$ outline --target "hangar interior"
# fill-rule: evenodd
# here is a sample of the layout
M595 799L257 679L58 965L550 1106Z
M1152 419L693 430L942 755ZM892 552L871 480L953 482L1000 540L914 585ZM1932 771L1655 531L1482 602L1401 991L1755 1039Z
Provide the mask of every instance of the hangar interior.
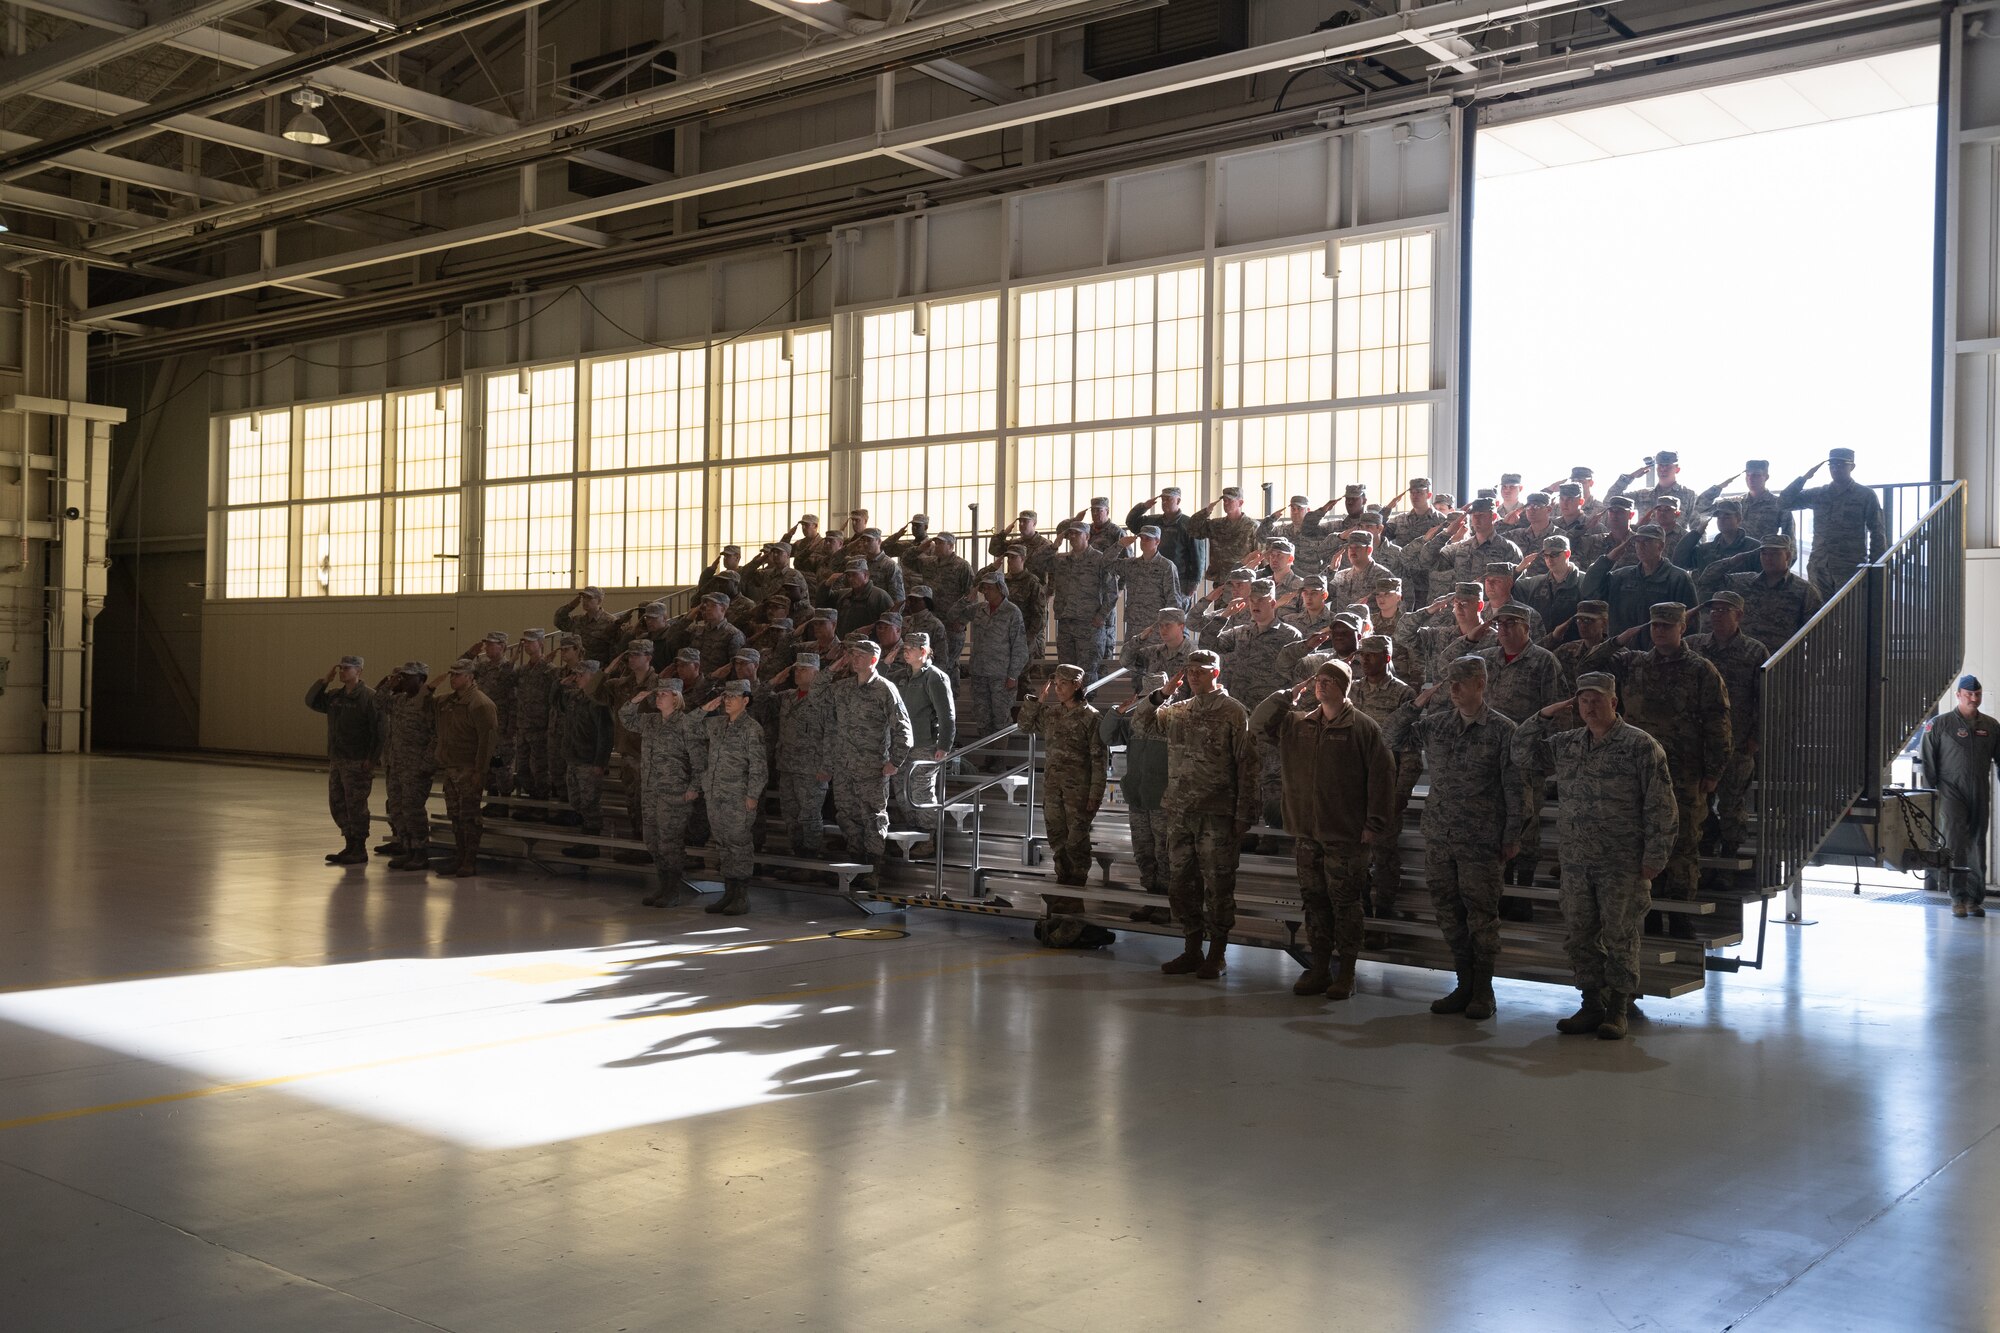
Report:
M2000 5L1926 1L1364 0L444 0L0 0L0 817L14 869L0 879L0 1166L21 1328L558 1328L838 1326L1051 1328L1362 1322L1397 1328L1990 1328L1997 1316L1965 1243L1995 1211L1989 951L1901 852L1927 840L1915 737L2000 647ZM1572 1002L1554 878L1516 887L1490 1024L1426 1013L1453 975L1430 918L1377 921L1346 1004L1290 995L1303 938L1288 852L1245 857L1237 949L1221 982L1159 976L1179 930L1141 918L1118 787L1089 813L1108 949L1037 948L1049 862L1047 753L1015 730L952 756L926 860L898 820L877 873L762 860L748 919L643 907L647 857L564 860L565 830L498 814L471 879L323 864L327 721L299 698L332 661L452 663L489 632L551 626L580 587L685 613L725 544L753 553L808 513L954 531L972 567L1022 509L1051 527L1105 496L1115 520L1176 486L1191 513L1234 486L1254 519L1360 487L1384 504L1421 476L1466 503L1503 473L1613 475L1675 448L1697 488L1770 458L1772 487L1852 448L1888 538L1763 667L1751 841L1703 858L1703 892L1649 925L1630 1041L1576 1044L1549 1028ZM1428 908L1414 808L1404 896ZM1818 134L1793 214L1770 201ZM1107 711L1136 697L1117 671L1091 688Z

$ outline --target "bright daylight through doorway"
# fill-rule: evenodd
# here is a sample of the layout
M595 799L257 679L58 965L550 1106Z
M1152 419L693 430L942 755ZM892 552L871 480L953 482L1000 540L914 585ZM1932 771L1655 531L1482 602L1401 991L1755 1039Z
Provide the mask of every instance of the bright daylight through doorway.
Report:
M1475 484L1491 486L1504 466L1534 486L1565 476L1573 463L1592 462L1605 491L1616 473L1663 447L1681 450L1696 489L1736 472L1746 457L1769 457L1775 487L1842 445L1857 449L1867 480L1915 480L1928 476L1938 50L1926 48L1767 78L1482 129L1476 147L1471 303L1469 462Z

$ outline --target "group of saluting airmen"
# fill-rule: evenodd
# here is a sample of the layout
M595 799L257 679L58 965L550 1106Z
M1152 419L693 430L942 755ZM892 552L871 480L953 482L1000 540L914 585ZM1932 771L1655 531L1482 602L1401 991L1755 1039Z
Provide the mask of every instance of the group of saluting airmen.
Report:
M1057 885L1084 887L1113 746L1126 750L1121 784L1142 888L1166 901L1131 917L1181 925L1185 947L1162 971L1212 979L1224 972L1241 852L1291 849L1312 957L1294 992L1346 999L1369 915L1394 920L1402 868L1397 835L1421 777L1424 875L1458 983L1432 1010L1488 1019L1503 914L1502 885L1534 883L1548 778L1556 780L1560 900L1581 1006L1558 1029L1618 1038L1639 985L1639 944L1653 901L1686 906L1696 897L1702 848L1733 854L1745 840L1745 796L1757 763L1758 666L1888 541L1875 492L1853 481L1853 452L1835 448L1824 463L1775 493L1764 460L1698 494L1680 483L1675 453L1651 455L1598 499L1591 467L1532 492L1511 472L1461 506L1420 477L1380 506L1357 484L1319 506L1303 494L1259 521L1234 486L1196 512L1170 486L1114 522L1105 497L1045 533L1031 510L985 538L981 568L921 514L886 536L861 509L832 530L808 513L749 560L731 544L705 570L685 615L655 601L614 612L587 586L554 610L554 631L490 632L441 672L412 660L367 687L360 657L347 657L311 686L306 703L327 716L331 812L346 841L329 863L365 864L373 770L386 768L392 869L428 869L430 790L441 779L457 854L439 873L473 875L485 817L574 825L574 859L601 855L606 777L618 774L627 818L658 874L649 906L680 902L690 848L712 842L725 892L707 911L742 914L764 836L763 797L775 785L795 880L824 857L827 800L851 861L878 864L895 808L918 860L934 856L945 762L959 745L1015 723L1045 749L1044 816ZM1090 685L1120 667L1136 682L1131 702L1099 712ZM1793 512L1815 511L1809 578L1794 574ZM1082 911L1081 895L1049 897L1055 916Z

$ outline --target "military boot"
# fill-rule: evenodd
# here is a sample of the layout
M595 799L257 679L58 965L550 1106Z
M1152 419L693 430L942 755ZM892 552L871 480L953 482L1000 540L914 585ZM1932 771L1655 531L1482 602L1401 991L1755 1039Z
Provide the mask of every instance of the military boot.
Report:
M428 868L428 859L424 849L416 847L407 847L402 849L399 855L387 863L391 870L422 870Z
M365 838L349 838L341 853L331 859L332 863L344 865L367 864L370 858Z
M1184 935L1184 949L1180 955L1161 964L1161 972L1170 975L1183 975L1193 973L1203 966L1202 946L1203 938L1200 933Z
M347 845L345 842L341 850L325 854L324 861L328 865L344 864L343 859L347 852ZM1965 914L1960 910L1954 914L1961 915ZM1960 906L1955 903L1955 907Z
M467 850L461 852L453 869L448 872L449 877L460 878L472 877L478 874L476 850Z
M1330 956L1315 950L1307 969L1297 980L1292 988L1294 995L1305 996L1324 994L1332 980L1329 969Z
M1195 973L1197 979L1211 980L1218 979L1226 969L1226 952L1228 937L1227 931L1211 934L1206 955Z
M721 914L733 916L747 914L750 910L747 883L741 880L728 882L725 886L725 894L719 906Z
M1456 986L1450 993L1432 1002L1429 1010L1436 1015L1457 1014L1465 1012L1473 996L1472 966L1468 959L1461 958L1456 961Z
M1574 1014L1555 1023L1557 1030L1564 1035L1589 1035L1596 1032L1604 1018L1605 1012L1600 993L1595 990L1586 989L1581 991L1581 1004Z
M377 845L373 848L373 854L377 856L392 857L400 857L408 855L408 849L392 838Z
M1356 959L1350 955L1343 955L1339 960L1338 969L1324 993L1328 999L1338 1001L1350 998L1355 988L1355 977Z
M1463 1011L1465 1017L1470 1020L1481 1021L1493 1017L1497 1008L1492 987L1492 965L1488 963L1475 966L1471 975L1473 991Z
M651 907L674 907L680 903L680 884L679 877L664 870L657 870L658 885L655 891L643 900L643 905Z
M1596 1035L1602 1040L1617 1040L1627 1036L1627 1010L1628 997L1622 993L1607 991L1604 998L1604 1014L1596 1029Z

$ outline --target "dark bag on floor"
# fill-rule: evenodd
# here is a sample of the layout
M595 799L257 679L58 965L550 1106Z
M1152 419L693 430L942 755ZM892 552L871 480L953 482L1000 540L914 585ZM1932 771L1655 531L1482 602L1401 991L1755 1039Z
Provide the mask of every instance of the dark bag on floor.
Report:
M1038 921L1034 928L1035 938L1043 945L1050 948L1091 949L1102 948L1114 942L1116 937L1113 932L1077 916L1057 915Z

